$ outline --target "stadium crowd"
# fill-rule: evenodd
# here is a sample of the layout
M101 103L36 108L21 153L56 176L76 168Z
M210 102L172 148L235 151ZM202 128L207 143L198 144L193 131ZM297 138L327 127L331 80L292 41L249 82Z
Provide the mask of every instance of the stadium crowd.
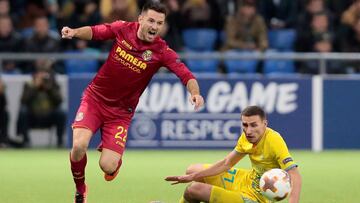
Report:
M214 45L209 51L266 52L276 51L299 52L360 52L360 0L226 0L163 0L169 11L166 28L162 31L162 36L168 43L171 48L178 52L189 51L183 36L186 30L195 28L216 30L216 35ZM60 40L59 31L64 25L74 27L111 22L117 20L136 21L140 9L147 0L11 0L0 0L0 52L56 53L54 52L81 53L87 52L96 53L107 52L110 48L111 42L106 43L90 42L79 40ZM46 68L62 74L72 73L71 67L78 66L78 72L85 65L84 72L95 72L99 67L98 61L94 60L84 61L78 64L76 60L56 61L46 60L27 62L4 60L2 74L32 73L39 68ZM347 73L360 72L360 62L347 62L342 64L331 61L328 65L330 73ZM283 50L278 50L269 34L275 31L290 31L295 35L285 35L285 38L293 38L289 47ZM294 72L317 74L319 64L315 60L306 62L295 63ZM216 63L216 72L237 72L222 63ZM255 63L256 67L253 72L263 72L261 63ZM190 69L194 67L189 64Z

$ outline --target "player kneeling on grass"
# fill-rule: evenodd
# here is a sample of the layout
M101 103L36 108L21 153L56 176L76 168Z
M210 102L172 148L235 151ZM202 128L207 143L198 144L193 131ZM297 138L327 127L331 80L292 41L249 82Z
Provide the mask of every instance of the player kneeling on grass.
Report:
M298 203L301 189L301 177L296 164L293 160L283 139L280 134L267 126L267 120L264 110L256 106L249 106L242 111L241 116L242 126L243 132L239 138L236 147L223 159L212 165L204 164L195 164L188 167L186 171L186 175L165 177L167 181L174 181L172 184L193 182L188 185L180 202L199 202L201 201L213 203L264 203L271 202L262 195L259 186L260 179L263 173L273 168L281 168L288 172L290 176L292 190L289 197L289 203ZM252 165L252 170L233 168L245 155L249 155Z
M73 143L70 155L71 169L76 187L75 203L86 203L87 187L85 183L85 167L87 162L86 153L91 138L97 130L101 128L101 143L99 147L101 154L99 164L104 173L105 180L110 181L115 178L122 163L122 155L125 149L127 137L127 131L140 97L153 76L161 67L166 67L178 76L191 95L191 101L195 106L195 110L202 106L204 102L196 79L186 66L180 61L178 55L158 36L165 23L166 9L163 4L152 2L145 5L139 17L139 22L132 22L116 21L110 24L82 27L75 29L64 27L61 32L63 38L67 39L78 38L85 40L102 40L115 39L113 46L106 61L85 91L73 125Z

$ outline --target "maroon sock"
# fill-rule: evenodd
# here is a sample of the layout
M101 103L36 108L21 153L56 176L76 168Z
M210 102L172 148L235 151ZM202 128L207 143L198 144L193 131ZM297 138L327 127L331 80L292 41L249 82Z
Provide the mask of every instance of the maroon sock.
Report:
M71 160L71 154L70 152L70 157L71 169L74 181L76 186L77 192L81 193L81 194L85 193L85 169L87 162L87 157L85 153L84 157L81 160L76 162Z

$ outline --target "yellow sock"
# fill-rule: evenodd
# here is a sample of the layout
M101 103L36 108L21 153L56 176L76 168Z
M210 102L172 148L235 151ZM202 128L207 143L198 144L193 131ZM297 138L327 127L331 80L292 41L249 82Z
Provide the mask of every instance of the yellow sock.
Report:
M179 203L188 203L190 202L186 201L184 197L182 196L180 200L179 199Z

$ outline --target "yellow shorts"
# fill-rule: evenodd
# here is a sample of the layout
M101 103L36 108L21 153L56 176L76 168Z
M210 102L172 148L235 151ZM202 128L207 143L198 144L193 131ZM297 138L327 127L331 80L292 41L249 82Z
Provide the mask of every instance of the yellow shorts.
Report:
M247 179L249 171L242 169L232 168L226 172L220 174L215 176L204 178L205 183L213 185L210 197L210 203L257 203L256 198L250 198L251 191L247 187L251 185L251 181ZM207 168L211 165L205 163L204 167Z

